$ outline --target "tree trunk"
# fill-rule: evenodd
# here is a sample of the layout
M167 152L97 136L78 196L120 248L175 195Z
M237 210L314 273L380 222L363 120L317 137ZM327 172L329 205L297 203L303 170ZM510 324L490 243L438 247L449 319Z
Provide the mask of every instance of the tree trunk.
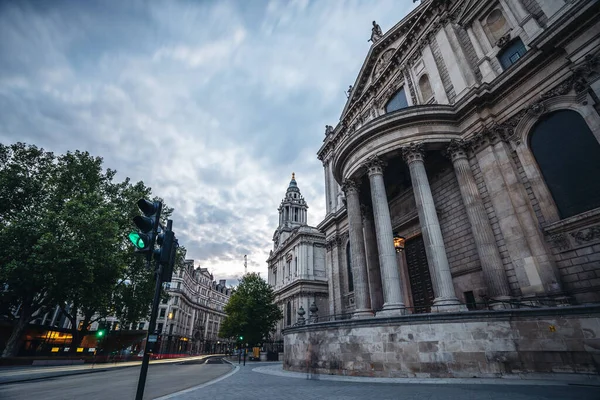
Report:
M16 357L20 348L21 343L23 334L27 326L31 319L31 315L30 311L31 309L30 305L23 305L21 308L21 313L13 328L11 335L8 340L5 348L2 354L2 358L12 357Z

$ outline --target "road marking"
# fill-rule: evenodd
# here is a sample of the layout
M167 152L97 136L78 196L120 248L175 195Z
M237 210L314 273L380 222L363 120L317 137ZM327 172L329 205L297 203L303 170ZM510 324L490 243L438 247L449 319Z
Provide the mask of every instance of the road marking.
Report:
M208 386L218 382L227 378L239 371L240 367L236 365L233 370L226 374L220 377L208 382L177 392L161 397L154 399L157 400L163 400L172 399L180 395L194 391Z

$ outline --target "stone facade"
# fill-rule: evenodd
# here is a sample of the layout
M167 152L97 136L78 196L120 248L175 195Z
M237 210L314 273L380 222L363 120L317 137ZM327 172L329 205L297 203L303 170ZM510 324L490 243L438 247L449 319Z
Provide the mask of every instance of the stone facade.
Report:
M274 246L267 261L268 265L268 282L274 289L276 297L275 302L282 311L284 318L277 325L274 340L279 341L283 339L281 333L283 329L296 323L298 311L302 308L307 318L311 317L309 310L313 302L323 314L328 314L327 277L325 267L325 236L315 228L307 225L308 207L298 188L294 173L292 179L279 208L279 225L273 236Z
M322 366L330 372L369 374L376 368L381 376L423 373L439 376L478 376L523 371L547 370L544 355L529 356L527 325L539 326L536 315L503 310L539 307L574 306L600 302L600 101L600 2L580 0L426 0L372 44L336 127L329 126L318 154L325 170L326 217L317 227L325 234L327 245L326 263L329 298L329 320L360 320L286 331L286 366L296 368L319 343L303 344L311 331L325 346L316 353L317 366L338 359L338 364ZM534 353L556 345L557 357L570 357L571 372L590 372L591 355L581 356L575 342L559 346L541 336ZM565 310L569 333L581 324L597 324L597 311L583 322ZM501 318L513 312L525 317L516 321ZM386 335L403 338L400 344L390 345ZM433 322L419 324L422 313ZM348 359L335 358L348 350ZM421 369L409 363L427 363ZM405 330L416 339L406 339Z
M494 377L510 374L537 373L565 373L600 374L600 306L580 306L566 308L480 312L465 315L445 313L396 318L340 321L334 323L316 324L293 328L286 332L284 351L284 369L296 371L330 374L383 377Z
M351 314L364 317L387 314L391 306L398 314L422 311L453 311L467 302L486 309L490 303L580 304L600 301L600 261L598 257L600 203L593 199L575 212L566 212L551 190L561 185L539 159L548 149L534 150L532 138L548 134L543 121L561 115L581 122L586 135L593 140L592 147L600 149L599 91L600 81L598 2L574 1L450 1L426 0L372 45L337 126L328 128L318 155L324 166L327 216L318 226L330 244L326 258L329 277L330 314ZM395 257L391 246L393 235L404 237L408 249ZM595 166L571 171L584 176L600 193L600 186L593 178ZM390 108L398 96L405 96L404 108ZM576 186L571 191L573 197L578 197ZM414 254L424 249L425 258ZM564 32L574 33L561 41ZM560 154L561 145L552 150ZM373 160L378 164L375 175Z
M205 268L194 268L194 260L186 260L184 268L174 272L172 280L167 286L166 291L169 295L169 299L161 303L157 320L157 331L161 336L161 353L177 353L188 352L197 353L222 352L226 350L230 343L230 338L220 338L218 334L220 326L226 316L224 309L232 293L231 289L226 287L226 280L215 281L213 275Z

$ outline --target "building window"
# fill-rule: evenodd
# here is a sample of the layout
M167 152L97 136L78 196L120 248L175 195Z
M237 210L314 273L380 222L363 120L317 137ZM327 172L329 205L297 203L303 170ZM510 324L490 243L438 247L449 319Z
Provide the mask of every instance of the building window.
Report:
M291 303L289 300L287 303L287 320L286 322L289 327L291 324L292 318L292 314Z
M408 104L404 88L402 88L396 92L389 102L386 104L385 109L387 113L394 111L404 108L408 107Z
M596 208L600 207L600 144L581 115L577 111L567 110L560 110L547 115L534 126L529 137L530 147L540 169L545 182L554 200L561 218L566 218Z
M519 59L525 55L526 49L523 43L519 37L509 44L501 51L498 54L498 58L504 70L508 69L512 65L516 63Z
M138 328L138 330L143 330L145 325L145 323L139 323Z
M157 332L160 333L162 333L163 327L163 323L159 323L157 328Z
M181 282L178 282L177 285L177 289L181 289Z
M347 270L348 280L348 288L349 292L353 292L354 288L353 283L353 277L351 261L351 254L350 243L348 242L346 249Z
M423 74L419 80L419 87L421 94L423 103L427 103L432 97L433 93L427 74Z
M502 36L503 36L509 31L509 27L503 14L499 9L494 9L487 17L484 25L486 32L494 45Z
M164 318L166 313L166 309L165 308L161 308L160 312L160 316L158 317L163 318Z

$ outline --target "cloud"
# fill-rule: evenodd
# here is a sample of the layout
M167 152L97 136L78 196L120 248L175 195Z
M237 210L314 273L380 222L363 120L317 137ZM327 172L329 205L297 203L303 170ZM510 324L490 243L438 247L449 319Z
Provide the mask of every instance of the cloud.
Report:
M134 0L122 3L70 2L2 2L0 11L0 142L25 141L58 153L78 149L104 157L105 167L118 170L118 179L142 180L175 209L173 217L176 234L197 264L210 269L217 278L234 279L244 273L243 256L248 254L248 270L266 274L266 262L278 219L277 210L293 171L309 207L309 223L316 226L324 216L324 183L322 166L315 153L322 144L325 123L335 125L346 100L344 90L354 81L368 50L371 21L376 19L384 30L392 26L415 5L394 0L371 2L355 0L323 1L158 1L150 3Z

